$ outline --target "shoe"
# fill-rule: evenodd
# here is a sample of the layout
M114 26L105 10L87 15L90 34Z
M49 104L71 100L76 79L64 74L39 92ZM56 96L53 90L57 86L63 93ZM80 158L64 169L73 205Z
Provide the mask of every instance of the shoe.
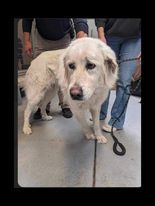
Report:
M66 118L71 118L73 115L70 109L71 108L63 108L62 111L62 115Z
M42 117L41 113L41 109L39 107L38 110L34 113L33 118L36 119L41 119Z
M112 129L112 126L108 124L103 124L102 129L104 131L110 133ZM113 132L119 129L117 129L117 128L113 127Z

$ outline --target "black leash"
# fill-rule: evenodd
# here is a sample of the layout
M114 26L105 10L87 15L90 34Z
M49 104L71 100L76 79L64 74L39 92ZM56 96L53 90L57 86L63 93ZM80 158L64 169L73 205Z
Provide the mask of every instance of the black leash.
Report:
M115 125L116 121L119 121L119 119L123 114L125 110L127 107L129 100L130 97L133 91L131 89L131 85L127 85L125 88L125 90L122 98L123 98L125 93L128 95L128 98L121 113L118 118L115 118L117 119L113 122L111 130L111 135L114 141L113 148L113 152L118 155L121 156L125 155L126 151L126 149L122 143L120 143L114 134L113 127L114 129L114 123ZM119 61L118 60L118 64L121 64L122 62L131 61L135 61L140 59L138 58L129 58L131 59L127 59ZM130 87L130 93L127 93L127 88ZM135 92L138 87L138 84L137 86L134 90ZM119 146L120 150L120 151L117 149ZM140 85L140 82L139 83Z
M127 85L126 87L122 98L123 98L125 93L128 94L128 98L121 113L118 118L116 118L112 125L111 131L111 135L114 141L113 149L114 153L121 156L125 155L126 151L126 150L122 143L120 143L116 137L113 132L113 128L117 120L118 122L119 120L119 119L123 114L126 108L129 101L130 96L131 94L126 93L127 87L130 87L130 85ZM121 150L120 151L116 148L119 146Z

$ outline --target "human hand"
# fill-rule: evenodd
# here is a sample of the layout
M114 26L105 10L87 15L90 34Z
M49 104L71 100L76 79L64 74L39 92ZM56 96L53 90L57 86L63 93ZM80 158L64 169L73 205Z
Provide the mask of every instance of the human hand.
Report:
M32 46L30 41L26 41L25 44L25 50L26 54L30 57L32 57Z
M105 36L100 37L98 38L103 42L107 44L107 42Z
M80 31L76 34L76 38L78 38L87 37L87 33L83 32L84 31Z
M141 76L141 65L137 65L136 71L135 72L132 77L133 82L134 81L137 81Z
M132 77L133 81L135 81L139 79L141 75L141 52L138 56L137 66L135 71Z
M141 52L138 56L139 63L141 64Z
M103 42L107 44L106 38L105 37L104 28L103 27L99 27L97 31L98 31L98 38Z

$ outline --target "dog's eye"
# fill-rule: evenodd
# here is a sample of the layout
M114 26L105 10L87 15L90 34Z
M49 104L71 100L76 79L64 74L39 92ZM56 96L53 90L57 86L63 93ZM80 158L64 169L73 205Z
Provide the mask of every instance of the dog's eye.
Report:
M70 69L74 70L76 68L74 63L71 63L68 65Z
M90 70L95 68L97 66L95 64L91 63L87 63L86 66L86 68Z

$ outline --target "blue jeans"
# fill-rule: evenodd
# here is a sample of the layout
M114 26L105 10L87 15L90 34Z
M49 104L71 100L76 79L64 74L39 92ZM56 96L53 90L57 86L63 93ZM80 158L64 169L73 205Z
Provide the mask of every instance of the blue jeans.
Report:
M129 95L124 93L125 89L127 93L131 92L130 91L129 87L126 88L127 85L130 85L132 77L133 74L136 68L137 61L126 61L128 62L124 62L120 63L119 68L119 77L117 82L116 91L116 96L111 112L111 118L107 124L112 125L115 120L119 117L123 110L124 106L126 103ZM132 38L128 39L117 37L107 37L107 44L114 50L117 57L120 61L123 60L130 58L134 58L136 57L140 54L141 50L141 38ZM110 92L105 102L102 104L100 114L100 120L104 120L106 118L108 109L109 102ZM124 124L126 112L126 108L124 112L119 119L115 122L114 127L118 129L122 129Z

